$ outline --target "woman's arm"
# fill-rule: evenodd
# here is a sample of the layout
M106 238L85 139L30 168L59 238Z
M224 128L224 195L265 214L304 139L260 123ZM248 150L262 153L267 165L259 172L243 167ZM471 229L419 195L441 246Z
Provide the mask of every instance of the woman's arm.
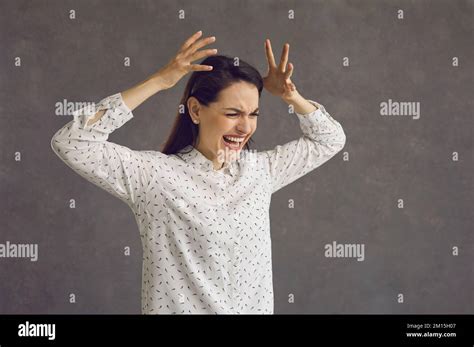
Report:
M270 178L271 189L273 193L326 162L344 147L346 139L342 126L330 116L323 106L312 100L307 100L300 95L291 79L294 68L293 63L288 63L289 49L289 43L284 44L281 59L277 67L271 46L271 41L267 39L264 46L268 65L267 75L264 79L264 87L272 94L280 97L287 103L293 105L297 115L303 135L298 139L276 147L272 150L260 152L258 158L264 161L266 171Z
M161 81L159 73L151 76L145 80L139 83L133 87L122 92L121 93L122 98L126 106L132 111L152 96L162 90L165 89ZM104 114L106 110L101 110L96 113L90 120L89 118L87 125L91 125L97 122Z
M142 187L148 184L153 163L164 155L157 152L136 151L115 143L108 141L109 135L134 117L132 112L124 102L120 93L116 93L101 100L96 106L82 108L73 113L74 119L65 125L54 134L51 141L52 150L61 160L77 173L87 180L105 190L130 205L139 200ZM96 113L97 109L101 114L101 118L92 124L87 123Z
M331 117L323 105L311 100L307 100L298 94L294 99L283 100L293 105L300 123L300 127L303 134L299 139L277 146L271 150L260 152L259 155L265 164L265 169L270 178L271 192L274 193L280 189L325 163L339 152L345 145L346 137L341 124Z
M293 106L296 113L299 114L308 114L318 109L318 107L311 103L299 94L299 92L295 92L291 97L287 98L283 97L282 100L286 102L288 104Z
M55 154L73 170L92 183L102 188L130 205L137 203L144 188L149 184L151 177L156 170L158 165L165 165L166 155L157 151L136 151L115 143L108 141L109 135L128 121L133 118L133 110L150 97L161 90L171 88L187 73L191 71L209 70L206 66L190 63L207 55L216 54L213 50L197 50L215 40L209 38L198 40L200 33L196 33L186 41L178 52L165 67L130 89L109 96L101 100L97 105L85 107L73 113L74 119L68 123L55 133L51 141L51 147Z
M215 41L215 37L209 37L205 39L197 40L203 33L198 31L184 42L176 54L164 67L148 78L131 88L121 92L122 99L127 107L132 111L153 95L162 90L168 89L174 86L186 74L193 71L210 71L212 67L196 64L190 64L194 61L207 56L213 55L217 53L217 49L210 49L199 51L199 49ZM103 116L104 112L98 111L89 121L86 125L91 125L98 121Z

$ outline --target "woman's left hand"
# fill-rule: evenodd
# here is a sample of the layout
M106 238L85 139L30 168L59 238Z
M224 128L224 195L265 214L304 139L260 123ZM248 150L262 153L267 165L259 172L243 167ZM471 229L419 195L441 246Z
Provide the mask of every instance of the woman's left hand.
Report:
M294 84L290 78L293 72L294 67L292 63L288 63L289 47L288 42L284 45L279 65L277 67L276 65L271 46L270 40L268 38L265 42L265 49L268 65L267 76L263 78L264 84L264 88L269 91L273 95L278 96L284 99L290 99L298 93Z

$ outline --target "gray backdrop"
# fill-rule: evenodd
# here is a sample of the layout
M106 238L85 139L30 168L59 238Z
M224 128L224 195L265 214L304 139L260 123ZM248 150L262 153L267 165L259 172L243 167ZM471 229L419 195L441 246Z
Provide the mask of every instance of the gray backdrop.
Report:
M347 138L346 147L327 163L272 196L271 219L276 313L474 313L473 232L473 65L474 1L50 1L0 1L0 92L1 196L0 243L38 244L38 259L0 257L0 313L140 313L141 244L134 218L127 205L78 176L55 156L50 147L51 136L72 117L55 115L55 103L64 101L94 101L129 88L164 66L186 38L201 28L204 36L216 35L219 53L239 57L266 73L264 39L270 38L278 61L284 42L290 42L290 61L296 66L292 79L303 96L321 103L344 128ZM186 80L171 89L157 94L134 111L135 118L112 134L109 140L136 149L160 149L170 129ZM301 136L296 116L288 114L287 104L264 91L260 102L261 116L255 137L257 150L268 149ZM364 245L365 260L326 257L324 246L332 242ZM420 119L407 115L382 115L381 103L389 100L419 104ZM124 66L124 58L130 57L131 67ZM185 10L185 19L179 19L179 9ZM74 10L76 18L70 20L70 10ZM70 198L75 200L75 208L70 208ZM123 253L130 246L130 256Z

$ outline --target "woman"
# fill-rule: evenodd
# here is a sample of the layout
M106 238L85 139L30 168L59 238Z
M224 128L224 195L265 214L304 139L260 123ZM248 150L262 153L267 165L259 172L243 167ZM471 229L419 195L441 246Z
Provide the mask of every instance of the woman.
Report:
M275 62L270 41L264 41L269 73L263 79L255 68L242 61L236 67L232 58L217 55L215 50L201 48L215 41L214 37L202 39L200 30L186 40L178 52L165 67L134 87L101 100L97 108L87 107L75 112L74 119L55 134L51 143L54 152L77 173L127 203L133 211L139 228L143 249L142 290L142 313L273 313L273 293L269 210L271 197L273 193L326 162L343 148L346 138L341 125L330 116L320 104L302 97L291 80L293 65L288 63L289 44L285 44L279 66ZM178 113L172 132L162 151L138 151L107 141L109 134L132 118L132 111L155 93L172 87L191 70L192 72L182 99L183 111ZM257 127L259 99L263 88L294 106L302 132L301 137L268 151L250 152L249 142ZM190 63L206 56L200 65Z

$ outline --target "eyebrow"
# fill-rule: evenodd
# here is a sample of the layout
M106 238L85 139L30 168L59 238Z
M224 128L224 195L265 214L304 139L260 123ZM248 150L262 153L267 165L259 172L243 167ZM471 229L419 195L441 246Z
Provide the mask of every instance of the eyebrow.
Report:
M232 108L233 107L229 108L223 108L226 109L236 111L242 113L243 111L237 108ZM259 110L258 106L253 112L254 113L258 111Z

